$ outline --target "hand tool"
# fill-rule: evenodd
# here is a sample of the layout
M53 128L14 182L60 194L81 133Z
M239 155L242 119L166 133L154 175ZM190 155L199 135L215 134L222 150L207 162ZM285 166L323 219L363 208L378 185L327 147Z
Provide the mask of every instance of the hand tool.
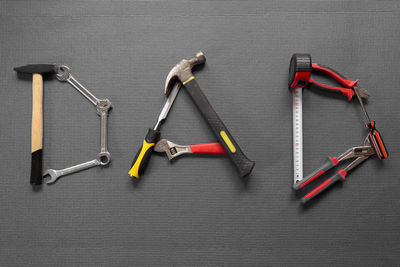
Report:
M294 184L303 179L303 151L302 120L302 89L303 89L311 84L320 89L327 91L345 95L350 102L354 95L354 87L358 85L358 80L354 81L349 80L331 68L312 62L310 54L293 54L290 62L289 73L289 89L292 89L293 97L293 148L294 170ZM311 73L314 72L321 72L331 77L344 86L345 88L330 86L319 83L311 78ZM359 92L360 98L368 98L370 93L366 90L360 88Z
M75 89L88 99L96 108L97 113L101 118L101 144L100 151L95 159L90 161L60 170L49 169L45 171L44 176L50 175L48 176L52 177L47 181L47 184L51 184L55 182L59 177L76 172L100 165L104 166L109 164L111 160L111 156L108 150L107 141L107 120L109 112L112 108L111 102L107 99L99 99L95 97L92 93L79 83L71 74L71 70L68 66L62 65L57 68L56 78L61 82L67 82L72 85Z
M160 129L168 114L180 89L181 85L180 83L175 83L174 87L168 95L167 93L167 99L163 107L156 123L154 127L149 129L141 147L139 149L132 163L129 173L131 177L139 178L144 172L147 166L156 143L160 138Z
M349 101L353 98L354 94L354 87L356 87L358 83L358 80L352 81L346 78L341 74L329 67L316 63L312 63L310 54L293 54L290 67L289 88L293 89L298 87L302 88L306 87L311 84L319 89L330 92L345 95L348 101ZM345 88L338 87L325 85L318 82L311 78L311 72L320 72L326 74L344 86ZM365 99L369 97L369 92L364 89L360 89L359 92L360 97Z
M364 114L366 119L366 126L369 130L369 139L372 144L373 145L379 159L386 159L388 156L388 152L381 136L381 135L375 127L375 121L371 121L371 120L365 108L361 95L362 90L358 87L355 87L354 90L356 94Z
M328 179L311 191L304 196L301 200L303 204L312 199L319 194L338 181L345 181L348 172L360 164L373 155L377 152L371 145L370 140L368 135L364 141L363 146L355 147L349 149L338 157L329 157L321 167L317 169L301 181L292 186L294 190L298 190L303 188L310 183L318 178L326 172L336 166L341 162L348 159L353 158L357 158L344 168L337 171L337 173Z
M303 146L302 123L302 91L305 86L307 86L310 76L312 68L311 65L311 56L308 54L293 54L290 62L289 71L289 90L292 89L292 109L293 125L292 129L293 133L293 159L294 167L293 165L294 175L294 184L299 181L303 180Z
M33 185L38 185L42 184L42 169L43 147L43 75L56 73L56 66L51 64L30 64L24 66L13 68L17 73L32 74L32 115L31 138L31 153L32 151L31 170L30 183Z
M172 68L166 79L165 86L165 95L169 93L174 84L178 81L184 86L202 115L204 117L218 139L225 149L228 155L237 168L239 174L243 177L249 175L254 167L255 163L247 158L231 135L228 130L211 105L202 90L201 90L192 73L192 69L194 66L203 64L206 60L205 55L200 51L196 56L188 60L184 59Z
M170 160L183 154L215 154L213 155L222 154L226 154L225 150L221 144L217 142L211 143L198 144L186 145L179 145L165 139L161 139L161 140L157 142L154 148L154 152L165 152L169 160Z

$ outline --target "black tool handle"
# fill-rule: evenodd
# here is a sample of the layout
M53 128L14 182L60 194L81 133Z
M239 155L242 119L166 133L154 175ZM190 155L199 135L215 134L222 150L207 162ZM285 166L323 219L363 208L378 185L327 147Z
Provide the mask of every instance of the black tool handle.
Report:
M31 169L30 184L35 185L41 185L42 183L43 178L42 177L42 165L43 151L44 150L40 149L33 152L32 151Z
M146 136L133 161L129 173L129 175L133 177L138 178L142 175L147 167L149 161L153 152L155 144L159 141L160 137L160 132L150 128Z
M293 189L296 190L298 190L304 187L308 184L315 180L329 170L335 166L338 165L338 161L336 157L328 157L324 164L302 180L293 185Z
M238 145L211 105L194 78L191 80L184 84L185 88L208 123L216 136L225 149L230 158L233 162L237 168L241 177L246 176L251 173L255 163L247 158Z
M317 187L304 196L301 200L302 203L304 204L318 195L325 190L338 181L345 181L345 178L347 174L347 172L343 170L339 170L335 175L325 181Z

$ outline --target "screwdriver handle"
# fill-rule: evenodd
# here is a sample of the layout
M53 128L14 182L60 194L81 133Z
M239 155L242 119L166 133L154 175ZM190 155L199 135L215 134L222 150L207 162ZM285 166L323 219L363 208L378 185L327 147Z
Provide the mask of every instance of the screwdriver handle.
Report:
M377 155L380 160L385 159L388 157L388 152L384 142L381 136L381 135L375 127L375 122L370 121L366 126L370 130L369 134L369 138L370 142L373 146L375 150Z
M154 149L155 144L159 141L160 137L160 132L156 130L150 128L144 140L142 145L138 151L132 163L131 168L129 172L129 175L133 177L138 178L143 174L146 168L151 157L151 155Z
M338 165L338 159L335 157L328 157L324 164L309 175L302 180L293 185L293 189L296 190L298 190L304 188L305 186L313 181L319 177L332 168Z
M304 196L301 200L302 204L304 204L318 195L332 185L338 181L345 181L345 178L347 174L347 172L341 169L335 175L330 178L326 180L321 184L317 187Z
M226 152L223 146L218 142L213 142L215 143L210 143L200 144L190 145L190 148L193 154L226 154Z

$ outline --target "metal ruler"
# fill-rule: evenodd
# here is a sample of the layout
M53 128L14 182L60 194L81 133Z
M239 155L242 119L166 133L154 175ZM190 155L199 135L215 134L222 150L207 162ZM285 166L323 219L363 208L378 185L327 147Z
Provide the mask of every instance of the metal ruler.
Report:
M303 139L302 128L303 130L302 121L302 88L294 88L292 93L293 97L293 152L293 156L294 184L295 184L303 179Z

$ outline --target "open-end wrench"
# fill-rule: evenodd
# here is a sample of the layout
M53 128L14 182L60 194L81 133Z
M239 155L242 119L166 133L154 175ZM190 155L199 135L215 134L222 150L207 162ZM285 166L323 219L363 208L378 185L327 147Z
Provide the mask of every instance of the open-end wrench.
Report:
M96 97L87 89L82 85L71 75L71 70L68 66L62 65L58 67L58 71L56 75L57 79L62 82L67 82L71 85L84 96L96 107L97 113L101 118L101 153L108 154L108 158L110 157L109 153L107 149L107 119L109 111L112 107L111 102L107 99L99 99Z
M71 75L69 66L62 65L58 67L58 71L56 75L57 79L62 82L68 82L91 102L96 108L97 113L101 118L101 142L100 153L98 154L96 159L60 170L49 169L45 171L43 176L48 176L52 177L47 182L47 184L51 184L55 182L58 178L62 176L80 171L93 167L101 165L108 165L111 160L111 156L108 151L107 144L107 119L109 111L112 107L111 102L107 99L99 99L95 97L92 93L83 86Z
M73 173L91 168L96 166L101 165L101 163L100 159L95 159L90 161L73 166L63 169L59 170L49 169L44 172L43 176L50 176L50 179L45 182L48 184L52 184L56 182L61 176L64 176Z
M97 106L97 104L101 101L97 98L88 90L75 79L71 74L71 70L68 66L62 65L61 64L58 68L58 73L57 71L56 77L59 81L63 82L67 82L73 86L75 88L90 101L93 105Z

